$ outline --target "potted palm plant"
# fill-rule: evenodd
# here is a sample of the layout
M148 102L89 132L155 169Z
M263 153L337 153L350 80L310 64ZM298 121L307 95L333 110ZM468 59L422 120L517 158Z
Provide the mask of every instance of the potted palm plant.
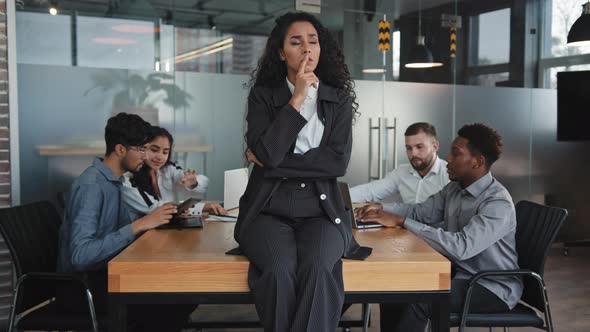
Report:
M95 85L84 93L86 95L97 89L105 93L108 91L116 91L112 101L112 114L116 114L120 112L125 112L139 115L145 120L155 125L159 125L159 113L158 104L163 103L174 109L188 106L191 95L184 91L174 83L174 76L166 73L150 73L145 75L135 74L131 74L127 71L107 69L96 73L91 77Z

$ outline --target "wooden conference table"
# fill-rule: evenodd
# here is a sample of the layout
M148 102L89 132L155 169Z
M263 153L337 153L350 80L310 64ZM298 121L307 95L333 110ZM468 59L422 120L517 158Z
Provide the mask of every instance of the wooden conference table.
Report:
M237 246L233 236L234 223L208 221L203 229L163 230L150 230L108 263L109 315L109 332L125 331L126 304L156 303L234 304L253 303L247 282L248 259L243 256L225 255L225 252ZM433 304L433 331L449 331L449 319L450 262L411 233L403 229L369 229L353 231L359 244L373 248L373 254L365 261L343 260L344 285L347 303L371 303L418 302Z

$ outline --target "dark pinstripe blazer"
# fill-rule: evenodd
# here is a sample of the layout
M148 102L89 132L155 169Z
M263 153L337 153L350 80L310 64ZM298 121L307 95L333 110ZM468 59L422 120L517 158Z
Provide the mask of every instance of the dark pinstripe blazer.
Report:
M298 133L308 121L288 103L292 95L284 80L280 85L273 87L253 87L248 97L247 132L246 136L247 144L265 167L254 166L245 192L240 201L240 211L234 232L235 239L239 244L242 231L254 220L283 179L291 178L313 179L319 192L326 195L327 199L321 201L328 216L338 227L345 242L345 250L343 257L353 259L364 259L370 255L372 248L360 247L352 237L352 222L345 208L337 183L337 178L345 174L350 157L352 145L352 99L337 89L320 82L318 94L318 114L325 126L320 146L312 149L302 155L293 153Z

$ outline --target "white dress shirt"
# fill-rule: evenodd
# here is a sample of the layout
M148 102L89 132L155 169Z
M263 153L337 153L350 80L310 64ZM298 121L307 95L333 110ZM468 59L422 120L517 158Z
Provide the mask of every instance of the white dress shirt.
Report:
M162 197L158 199L144 192L145 195L152 204L149 206L137 187L133 187L129 179L128 174L126 174L124 184L121 189L123 202L126 204L132 215L133 220L148 214L160 206L168 202L175 201L175 192L187 192L203 194L207 191L209 180L205 175L198 174L197 179L198 185L193 189L183 186L180 182L184 175L184 171L179 167L172 165L166 165L157 171L157 177L160 193ZM201 215L205 202L199 202L193 208L189 209L188 214Z
M400 165L382 179L368 183L356 186L350 189L351 200L354 202L376 202L383 201L396 194L400 195L403 203L410 204L420 203L426 200L430 196L441 190L449 181L448 174L446 170L447 162L437 157L429 173L423 177L409 164Z
M317 148L320 144L323 135L324 125L319 118L317 110L317 103L318 89L312 86L310 86L308 90L308 94L303 103L300 109L300 114L308 121L300 131L297 137L294 153L299 154L303 154L313 148ZM288 87L292 94L294 93L295 86L286 78Z

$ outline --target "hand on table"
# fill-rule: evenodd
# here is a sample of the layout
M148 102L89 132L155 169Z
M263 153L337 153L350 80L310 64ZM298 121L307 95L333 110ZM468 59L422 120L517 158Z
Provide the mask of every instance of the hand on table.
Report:
M383 208L382 204L380 203L370 203L356 209L355 210L355 216L358 220L363 215L370 211L375 210L382 210Z
M376 222L381 224L387 227L398 227L403 225L405 221L405 217L393 214L386 212L381 209L372 209L362 214L358 220L358 221L363 222Z
M130 225L135 235L140 233L157 227L161 225L169 223L173 216L173 215L177 213L177 207L175 202L169 202L157 208L147 215L137 220Z
M228 215L228 213L220 204L214 203L206 203L203 208L203 212L207 212L211 214L220 215Z

